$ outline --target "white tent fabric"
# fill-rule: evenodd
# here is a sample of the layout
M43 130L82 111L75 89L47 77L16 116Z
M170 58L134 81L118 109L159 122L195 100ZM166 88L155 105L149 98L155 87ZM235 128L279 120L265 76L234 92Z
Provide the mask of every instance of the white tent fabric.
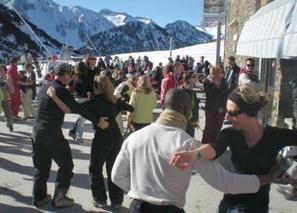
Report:
M291 23L288 28L285 34L281 53L283 57L297 57L297 4L296 2L294 9L293 7L292 13L290 19L291 19Z
M240 55L251 56L261 58L273 58L282 57L282 53L283 41L287 28L290 24L293 10L297 0L276 0L258 10L254 15L250 17L243 27L239 40L237 44L237 54ZM288 40L291 44L288 46L292 45L291 40ZM288 33L288 38L290 37ZM297 41L295 39L295 44Z

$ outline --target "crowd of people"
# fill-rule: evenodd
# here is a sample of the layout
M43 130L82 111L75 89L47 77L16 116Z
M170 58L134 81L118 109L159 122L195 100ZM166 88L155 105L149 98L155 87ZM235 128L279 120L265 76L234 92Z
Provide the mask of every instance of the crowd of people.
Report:
M266 98L255 89L260 85L254 71L255 63L254 58L247 58L242 69L237 64L234 56L229 56L226 68L222 63L213 66L202 56L194 67L194 58L187 56L182 58L178 55L175 60L169 57L166 66L160 63L155 67L147 56L135 59L131 56L124 62L117 57L100 58L90 53L81 61L72 66L66 63L60 63L49 68L40 85L36 83L35 65L27 61L23 70L18 70L18 58L12 58L9 65L0 65L0 99L7 127L13 132L13 123L21 119L19 113L21 104L25 122L34 119L32 138L33 154L33 163L36 170L33 187L33 202L35 206L40 207L52 200L54 207L68 207L74 205L74 200L67 196L73 174L73 161L69 144L62 133L62 128L65 113L77 113L79 116L68 133L75 143L83 143L83 135L86 119L93 123L94 135L91 147L89 170L91 182L90 188L92 193L94 206L102 208L107 207L107 198L103 175L103 165L105 164L108 181L108 195L113 209L120 209L123 201L123 190L133 199L129 212L184 212L185 194L188 187L192 170L198 171L208 184L223 192L224 196L219 206L219 213L228 212L236 208L246 212L268 212L270 183L276 180L274 167L279 151L285 147L297 145L297 131L264 126L258 122L257 115L267 102ZM214 160L225 152L228 147L232 151L231 159L237 173L228 172ZM59 167L56 180L56 186L53 198L47 194L47 185L53 159ZM205 110L205 127L202 137L202 147L195 141L195 128L199 120L199 107ZM293 185L292 194L297 196L297 176L285 174L277 178ZM205 92L205 105L201 107L195 91L196 86ZM153 111L157 106L158 98L163 111L154 123ZM127 127L122 120L122 114L127 114ZM224 122L233 126L221 131ZM38 105L37 112L31 103L37 99Z

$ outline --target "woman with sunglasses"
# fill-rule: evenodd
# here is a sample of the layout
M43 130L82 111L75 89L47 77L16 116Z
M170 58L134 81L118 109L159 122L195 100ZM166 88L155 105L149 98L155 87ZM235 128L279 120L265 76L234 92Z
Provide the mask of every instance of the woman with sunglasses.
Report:
M199 148L194 150L178 152L173 155L170 162L173 165L181 169L186 169L197 159L209 160L217 158L223 154L229 146L231 152L231 158L235 171L244 174L253 174L260 175L267 174L275 163L278 152L286 146L297 145L297 130L284 129L267 126L263 126L257 119L257 115L260 110L267 102L266 98L245 85L237 88L229 95L227 103L227 119L232 122L232 127L222 130L213 143L203 145ZM270 183L261 187L257 193L235 195L229 194L225 194L219 206L219 213L226 213L233 209L240 209L240 212L256 213L268 213L269 199Z
M252 87L257 86L258 80L257 76L254 73L254 68L255 62L253 58L247 58L245 62L245 66L242 68L241 69L239 73L238 84L238 86L247 85Z

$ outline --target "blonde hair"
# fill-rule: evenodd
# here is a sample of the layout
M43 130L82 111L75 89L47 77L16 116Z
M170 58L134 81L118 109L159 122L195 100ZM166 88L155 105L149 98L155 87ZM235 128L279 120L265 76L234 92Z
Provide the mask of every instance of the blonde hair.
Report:
M89 65L89 59L92 58L97 58L96 55L92 54L88 54L84 57L83 62L87 68L91 67Z
M218 75L222 72L221 71L219 66L212 65L209 65L209 73L213 75Z
M136 89L135 88L136 93L137 91L144 92L146 94L147 94L151 93L152 89L150 82L147 76L141 75L143 76L139 76Z
M239 94L244 101L245 102L249 104L253 104L260 103L261 107L261 108L267 105L268 101L268 98L264 93L260 92L257 91L248 86L244 85L242 86L240 86L233 90L238 94Z
M117 100L116 96L113 95L114 91L114 87L112 83L109 78L105 75L101 74L99 74L94 77L94 92L96 95L101 94L103 93L108 101L115 104L117 101Z

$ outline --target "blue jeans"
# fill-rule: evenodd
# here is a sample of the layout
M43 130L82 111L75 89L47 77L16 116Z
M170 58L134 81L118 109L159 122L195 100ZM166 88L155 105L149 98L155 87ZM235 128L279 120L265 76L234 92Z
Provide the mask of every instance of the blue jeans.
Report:
M85 125L86 119L81 116L78 118L77 119L74 124L70 130L71 133L75 135L75 139L82 139L83 134ZM79 103L83 103L89 100L86 98L76 98L75 100Z

